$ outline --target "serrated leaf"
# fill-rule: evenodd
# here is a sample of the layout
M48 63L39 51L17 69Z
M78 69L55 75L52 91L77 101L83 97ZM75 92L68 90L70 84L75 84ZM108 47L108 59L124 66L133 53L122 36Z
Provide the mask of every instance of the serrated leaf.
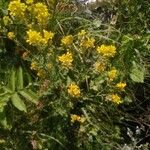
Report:
M131 70L130 77L133 81L139 83L143 83L144 81L144 69L142 68L134 62L133 61L133 66Z
M22 99L21 100L20 96L16 93L12 95L11 98L12 103L18 110L22 111L27 112L26 106Z
M17 84L16 85L18 90L23 89L23 71L21 66L20 66L17 71Z
M25 89L21 91L18 92L25 98L25 99L30 101L36 104L38 103L39 96L38 98L37 94L30 90Z

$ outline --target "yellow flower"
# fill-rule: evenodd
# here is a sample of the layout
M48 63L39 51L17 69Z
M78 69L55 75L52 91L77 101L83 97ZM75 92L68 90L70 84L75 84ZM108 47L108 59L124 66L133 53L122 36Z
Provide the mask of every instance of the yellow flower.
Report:
M38 68L38 63L35 61L34 60L31 64L31 65L30 69L33 70L37 70Z
M31 45L41 45L39 44L46 45L50 39L51 41L54 36L54 33L46 31L47 30L43 30L44 35L43 36L45 37L42 37L40 32L35 31L31 29L28 31L27 32L28 37L26 41L26 42L30 44Z
M21 0L13 0L15 1L11 1L9 4L8 9L10 11L10 15L15 17L19 17L20 19L24 18L25 13L27 6L23 3L19 1Z
M94 65L95 70L98 72L103 72L105 69L105 64L104 63L96 62Z
M118 104L122 103L121 98L117 95L119 94L112 94L108 96L111 101L117 104Z
M4 15L3 20L5 26L8 25L11 20L9 16L5 16Z
M81 118L79 115L72 114L71 117L71 122L73 123L77 121L78 122L80 122Z
M86 119L84 118L86 117L82 117L78 115L72 114L71 115L71 122L73 123L77 122L84 123Z
M126 83L125 83L120 82L116 84L116 88L121 89L119 90L124 90L125 86L126 88Z
M101 54L105 57L114 57L116 53L116 47L112 45L108 46L103 44L103 45L97 47L98 54L99 53Z
M85 30L81 30L78 34L78 38L83 37L86 33L86 31Z
M59 60L62 64L63 66L68 67L72 66L73 58L71 53L70 52L66 52L68 53L61 55L63 56L59 56Z
M27 31L28 38L27 38L26 42L30 44L31 45L37 45L41 44L42 37L40 33L36 31L29 29L31 30Z
M54 36L54 33L46 31L47 30L43 30L44 36L43 40L43 44L47 44L49 40L52 40Z
M46 25L48 22L50 15L48 11L48 10L47 6L42 3L38 2L40 3L36 3L34 7L33 13L35 14L37 21L40 25Z
M73 84L70 84L68 88L68 92L72 97L76 97L76 98L80 97L80 93L81 95L79 86L75 85L77 84L71 83Z
M39 69L37 73L37 76L43 78L44 78L46 74L45 70L41 69Z
M8 32L8 34L7 35L9 39L14 39L15 37L15 36L14 32Z
M111 81L112 81L116 78L117 74L117 70L114 68L108 72L108 76L110 80Z
M89 48L94 48L95 46L94 47L95 39L93 38L89 38L82 40L80 44L80 46L86 48L86 49Z
M34 1L32 0L26 0L26 4L33 4Z
M72 44L73 42L73 36L71 35L66 35L68 36L64 36L61 40L61 44L68 46Z

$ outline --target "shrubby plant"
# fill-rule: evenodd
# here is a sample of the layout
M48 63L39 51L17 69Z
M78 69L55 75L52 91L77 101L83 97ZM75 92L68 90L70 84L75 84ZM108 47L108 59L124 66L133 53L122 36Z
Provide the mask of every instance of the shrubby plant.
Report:
M5 136L2 143L4 149L9 149L13 146L17 149L21 149L22 145L25 145L25 149L115 149L119 148L117 143L122 141L119 124L125 116L119 108L124 105L129 105L133 98L132 94L128 87L134 82L144 82L144 71L139 53L135 46L139 38L134 38L127 34L124 35L112 25L102 23L97 20L90 20L77 16L76 13L72 14L68 9L75 10L74 6L68 1L56 1L52 0L42 1L25 0L27 1L14 0L9 2L1 21L1 32L3 37L15 43L14 52L13 56L19 59L17 64L10 68L21 69L20 77L21 83L21 89L15 92L19 98L14 97L11 104L9 100L10 96L6 98L2 111L12 107L12 111L15 115L15 119L12 121L12 125L8 128L17 138ZM25 99L35 103L35 105L24 102ZM18 78L14 76L12 82L17 83ZM19 110L27 113L23 114L15 109L15 107ZM23 123L16 127L18 121ZM22 69L27 73L23 74ZM26 85L24 90L23 83ZM69 2L70 5L66 6ZM7 48L5 53L7 54Z

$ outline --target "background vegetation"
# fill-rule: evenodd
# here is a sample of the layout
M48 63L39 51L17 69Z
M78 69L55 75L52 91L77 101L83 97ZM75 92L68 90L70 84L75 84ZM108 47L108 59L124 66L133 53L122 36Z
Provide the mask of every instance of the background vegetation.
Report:
M149 42L150 38L149 23L150 5L149 0L124 0L109 4L103 4L99 8L90 10L80 5L75 1L43 0L25 0L21 1L17 0L10 1L6 0L0 1L0 102L0 149L3 150L64 150L93 150L97 149L104 150L122 150L135 149L148 150L150 147L150 101L149 97L150 79L150 58L150 46Z

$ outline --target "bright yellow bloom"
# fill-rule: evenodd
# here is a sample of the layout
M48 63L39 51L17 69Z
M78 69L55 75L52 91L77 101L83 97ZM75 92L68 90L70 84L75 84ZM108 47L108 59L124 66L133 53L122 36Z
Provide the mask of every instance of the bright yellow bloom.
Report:
M9 4L8 9L10 11L10 15L15 17L19 17L20 19L24 18L25 13L27 6L23 3L19 1L21 0L13 0L15 1L11 1Z
M44 78L46 74L45 70L41 69L39 69L37 73L37 76L43 78Z
M41 44L42 40L42 37L40 33L36 31L29 29L31 30L27 31L28 38L27 38L26 42L30 44L31 45L37 45Z
M125 83L120 82L116 84L116 88L121 89L119 90L124 90L125 86L126 88L126 83Z
M34 1L32 0L26 0L26 4L33 4Z
M68 36L64 36L61 40L61 44L68 46L72 44L73 42L73 36L71 35L66 35Z
M83 37L86 33L86 31L85 30L81 30L78 34L78 38Z
M118 104L122 103L121 98L117 95L119 94L112 94L110 95L109 96L110 100L115 103Z
M49 40L52 40L54 36L54 33L46 31L47 30L43 30L44 36L43 40L43 44L47 44Z
M94 67L96 71L101 73L102 72L103 72L105 68L105 64L104 63L96 62L94 65Z
M14 39L15 37L15 36L14 32L8 32L8 34L7 35L9 39Z
M78 122L82 123L85 122L86 118L85 120L85 117L82 117L78 115L72 114L71 115L71 122L73 123Z
M116 47L112 45L108 46L103 44L103 45L97 47L98 54L99 53L101 54L105 57L114 57L116 53Z
M63 66L68 67L72 66L73 58L71 53L70 52L66 52L68 53L61 55L63 56L59 56L59 60L62 64Z
M79 115L72 114L71 117L71 122L73 123L77 121L78 122L80 122L81 118Z
M9 16L5 16L4 15L3 20L5 26L8 25L11 20Z
M33 13L35 14L37 20L40 25L46 25L48 22L50 15L48 11L48 10L47 6L42 3L38 2L40 3L37 3L35 4Z
M77 84L71 83L73 84L70 84L68 88L68 92L72 97L76 97L77 98L81 96L79 95L81 95L79 86L75 85Z
M38 63L35 61L34 60L31 64L31 65L30 69L33 70L37 70L38 68Z
M89 38L82 40L80 44L80 46L86 48L86 49L89 48L94 48L95 46L94 47L95 39L93 38Z
M26 41L26 42L30 44L31 45L40 45L41 44L46 45L50 39L51 41L54 36L54 33L46 31L47 30L43 30L44 36L45 37L42 37L40 32L35 31L31 29L28 31L27 32L28 37Z
M108 72L108 76L110 80L111 81L112 81L116 78L117 74L117 70L114 68Z

